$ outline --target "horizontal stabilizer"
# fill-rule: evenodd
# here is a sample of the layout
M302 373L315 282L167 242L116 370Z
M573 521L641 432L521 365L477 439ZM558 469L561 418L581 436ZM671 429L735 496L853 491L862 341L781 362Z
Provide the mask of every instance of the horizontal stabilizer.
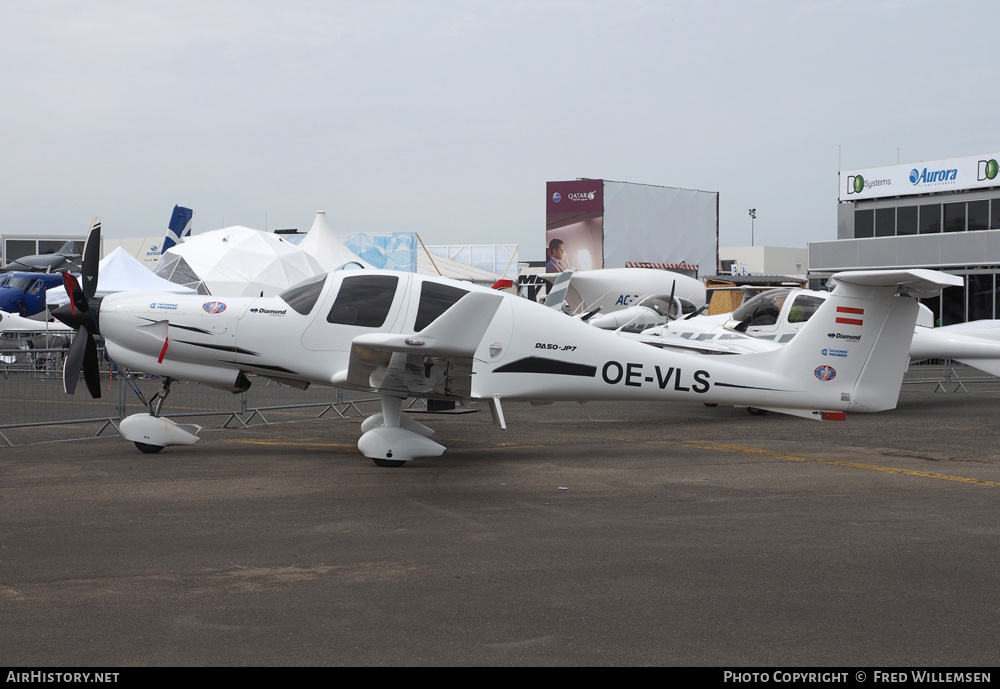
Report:
M937 271L922 269L906 269L904 270L875 270L840 272L833 275L830 280L837 284L842 284L872 287L885 287L896 286L900 292L906 293L918 298L926 296L931 296L943 288L963 285L965 281L961 277Z

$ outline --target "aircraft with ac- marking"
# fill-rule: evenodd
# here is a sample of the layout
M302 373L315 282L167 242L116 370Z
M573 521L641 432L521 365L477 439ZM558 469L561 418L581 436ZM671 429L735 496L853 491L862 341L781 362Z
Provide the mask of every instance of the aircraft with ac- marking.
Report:
M315 277L274 297L252 298L125 292L95 300L98 232L92 232L84 252L83 290L70 274L65 279L72 302L58 309L56 317L79 330L67 356L63 385L72 394L82 372L92 396L100 397L101 383L95 336L103 335L110 358L119 366L164 377L164 388L150 403L150 412L130 416L119 425L122 434L146 452L197 442L197 426L179 426L160 414L172 379L196 381L234 392L249 388L251 373L304 388L312 384L375 392L381 397L382 412L365 419L358 448L379 466L397 466L415 458L441 455L445 448L429 438L434 432L401 412L405 398L489 402L496 422L504 428L503 401L665 400L746 405L817 419L842 419L846 411L873 412L895 408L917 312L916 296L955 284L956 277L925 270L838 274L837 288L787 346L770 352L714 357L660 349L604 331L521 297L442 278L390 271L339 271ZM849 354L833 368L820 355L833 328L857 336L844 346ZM863 310L861 324L838 324L838 309Z
M746 301L732 313L670 320L635 334L622 331L624 335L656 346L712 354L738 354L767 351L779 348L792 340L831 293L784 287L765 291ZM1000 375L1000 320L986 319L945 326L933 327L933 313L922 304L908 351L911 360L934 359L952 359L995 375ZM843 329L828 333L828 344L819 352L824 359L833 363L848 356L850 350L843 345L858 337ZM838 323L860 324L865 315L846 311L838 314Z

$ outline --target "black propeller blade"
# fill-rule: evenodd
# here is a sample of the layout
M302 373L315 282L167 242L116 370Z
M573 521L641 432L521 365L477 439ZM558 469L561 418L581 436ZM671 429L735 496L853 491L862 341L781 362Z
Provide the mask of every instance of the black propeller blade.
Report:
M83 281L83 291L88 299L94 297L97 289L101 242L101 224L98 218L94 218L84 246L81 264L81 277Z
M53 315L56 319L75 329L76 333L65 359L63 373L64 392L74 395L82 371L88 390L93 398L101 398L100 365L95 338L99 333L98 324L99 300L93 298L97 290L101 224L97 218L92 223L84 248L82 267L83 288L71 273L63 273L63 280L70 302L54 310Z
M97 345L87 326L83 325L78 329L78 333L74 338L66 357L63 374L64 391L68 394L74 394L82 369L88 390L93 398L101 398L100 367L97 352Z
M701 307L683 317L684 320L690 319L696 317L708 309L708 305L702 305Z

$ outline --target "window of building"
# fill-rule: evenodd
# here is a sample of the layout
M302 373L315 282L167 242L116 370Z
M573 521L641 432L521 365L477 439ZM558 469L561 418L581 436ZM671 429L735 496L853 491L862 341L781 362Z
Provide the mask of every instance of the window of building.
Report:
M866 238L874 236L874 211L870 209L865 210L856 210L854 216L854 220L855 224L854 233L855 238Z
M991 213L990 228L995 229L1000 229L1000 198L991 200Z
M968 202L967 213L967 229L970 231L981 230L985 230L989 228L989 200L981 200L979 201L972 201Z
M919 233L921 234L941 232L941 204L919 205Z
M65 240L39 240L38 242L37 253L42 255L47 254L54 254L62 250L65 244ZM70 250L77 248L71 245Z
M944 232L958 232L965 231L966 211L966 205L964 201L957 203L950 203L944 204Z
M8 263L16 259L36 254L37 252L37 243L33 240L7 240L5 243L5 256Z
M948 287L942 290L942 294L941 325L950 325L965 322L965 308L966 304L965 293L965 286Z
M969 274L968 279L968 320L994 319L994 274Z
M940 295L933 297L927 298L919 300L921 303L929 308L932 312L935 327L940 325L941 301Z
M895 235L895 208L880 208L875 211L875 236L880 237L890 237Z
M917 206L904 206L896 209L896 235L913 235L918 233L918 210Z

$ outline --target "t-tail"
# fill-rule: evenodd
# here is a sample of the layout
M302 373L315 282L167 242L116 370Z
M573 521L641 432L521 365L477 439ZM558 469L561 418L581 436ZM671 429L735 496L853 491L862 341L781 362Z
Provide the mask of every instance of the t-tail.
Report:
M193 210L175 205L163 243L161 253L165 252L176 244L180 243L191 234L191 223L193 216Z
M774 367L789 376L789 388L829 400L821 409L867 412L895 409L908 360L908 354L919 307L917 299L933 295L945 287L962 285L961 277L923 269L904 270L856 271L837 273L830 280L836 284L831 295L790 343L775 351L745 356L763 366ZM818 419L817 411L788 408L780 404L759 407L775 411Z

